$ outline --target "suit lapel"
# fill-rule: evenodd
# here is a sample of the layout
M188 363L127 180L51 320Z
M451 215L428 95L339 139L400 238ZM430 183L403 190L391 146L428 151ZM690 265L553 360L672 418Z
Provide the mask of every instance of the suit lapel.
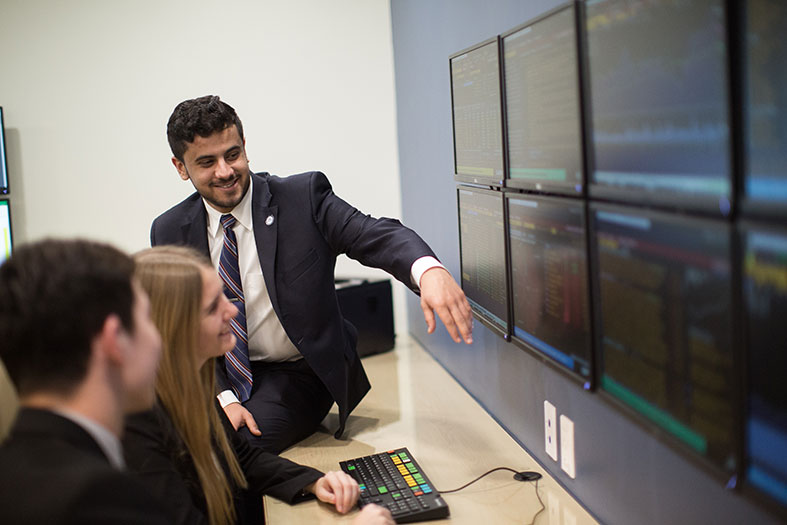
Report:
M281 318L277 297L276 286L275 266L278 228L278 206L270 204L272 197L266 176L251 175L254 177L252 200L252 214L254 235L261 267L268 294L275 312Z
M210 259L210 252L206 233L207 229L207 213L202 199L198 198L192 204L185 214L184 221L181 227L182 237L187 245L195 247Z

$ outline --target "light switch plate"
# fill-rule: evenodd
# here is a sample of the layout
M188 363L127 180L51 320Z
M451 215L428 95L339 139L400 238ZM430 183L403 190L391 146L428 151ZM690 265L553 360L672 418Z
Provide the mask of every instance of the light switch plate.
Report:
M560 415L560 446L561 468L574 480L576 476L575 456L574 451L574 425L573 421L564 415Z

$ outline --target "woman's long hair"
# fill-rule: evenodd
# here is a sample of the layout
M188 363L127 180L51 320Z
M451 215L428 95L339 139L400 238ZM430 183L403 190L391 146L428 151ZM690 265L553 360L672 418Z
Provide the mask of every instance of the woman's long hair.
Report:
M238 486L246 488L246 480L226 435L215 404L215 358L210 358L197 373L195 353L199 340L203 286L201 269L212 268L208 260L191 248L164 246L145 250L135 255L136 276L150 298L152 318L162 337L163 350L156 383L156 391L161 403L171 418L192 457L207 504L210 524L234 523L236 518L231 485L216 455L222 456L228 465L233 482Z

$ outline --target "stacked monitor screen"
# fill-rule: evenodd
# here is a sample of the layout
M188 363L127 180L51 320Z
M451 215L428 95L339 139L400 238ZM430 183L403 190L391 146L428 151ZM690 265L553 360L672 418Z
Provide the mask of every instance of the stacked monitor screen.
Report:
M591 196L726 215L731 212L732 184L730 142L730 121L724 0L683 1L657 0L634 2L623 0L591 0L586 3L586 37L591 136L589 186Z
M716 466L734 474L737 465L736 397L739 393L733 347L732 269L730 226L721 222L647 212L641 209L591 204L592 244L598 277L595 283L596 320L595 341L599 355L600 387L622 404Z
M581 201L542 197L520 194L508 194L508 228L511 268L511 280L514 341L540 353L564 369L579 377L589 389L591 378L591 348L585 220L585 204Z
M576 12L572 3L526 24L502 36L508 157L508 175L507 186L580 196L583 190L583 166L576 28Z
M494 38L471 49L458 53L450 58L451 89L454 133L455 179L466 182L502 186L504 176L503 136L499 54L499 40Z
M13 246L12 245L11 224L10 205L8 200L0 200L0 265L11 255Z
M450 58L455 141L455 180L474 186L458 186L462 282L477 317L527 351L591 389L660 438L735 485L739 482L787 516L787 383L781 378L787 367L787 121L787 3L777 0L646 0L587 0L568 3Z
M459 187L458 195L461 271L461 283L476 316L489 327L506 337L509 333L509 314L504 215L504 201L501 193L467 187Z
M743 96L745 166L743 189L746 213L787 217L787 41L784 37L784 29L787 25L787 4L779 0L748 0L745 11Z
M3 113L3 108L0 106L0 194L7 194L9 191L9 186L7 164L7 162L5 132Z
M787 369L787 352L785 346L787 337L787 228L748 224L741 227L744 326L748 361L748 396L746 410L746 455L747 459L746 478L748 483L787 507L787 436L787 383L784 379L784 373Z

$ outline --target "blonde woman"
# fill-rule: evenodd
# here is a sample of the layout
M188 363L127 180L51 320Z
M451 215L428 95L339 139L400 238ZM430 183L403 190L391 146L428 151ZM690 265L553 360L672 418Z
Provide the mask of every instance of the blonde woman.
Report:
M145 250L135 256L137 278L150 297L152 318L162 335L163 353L156 384L157 402L152 410L128 418L123 446L129 470L138 474L155 493L168 504L174 522L185 524L263 523L261 494L268 494L291 504L314 495L320 500L333 505L339 513L347 513L357 501L359 490L356 481L342 472L323 473L249 446L234 430L215 400L214 359L232 350L235 340L228 323L238 311L224 295L221 281L207 260L189 248L165 246ZM387 510L368 507L358 517L358 523L393 523Z

